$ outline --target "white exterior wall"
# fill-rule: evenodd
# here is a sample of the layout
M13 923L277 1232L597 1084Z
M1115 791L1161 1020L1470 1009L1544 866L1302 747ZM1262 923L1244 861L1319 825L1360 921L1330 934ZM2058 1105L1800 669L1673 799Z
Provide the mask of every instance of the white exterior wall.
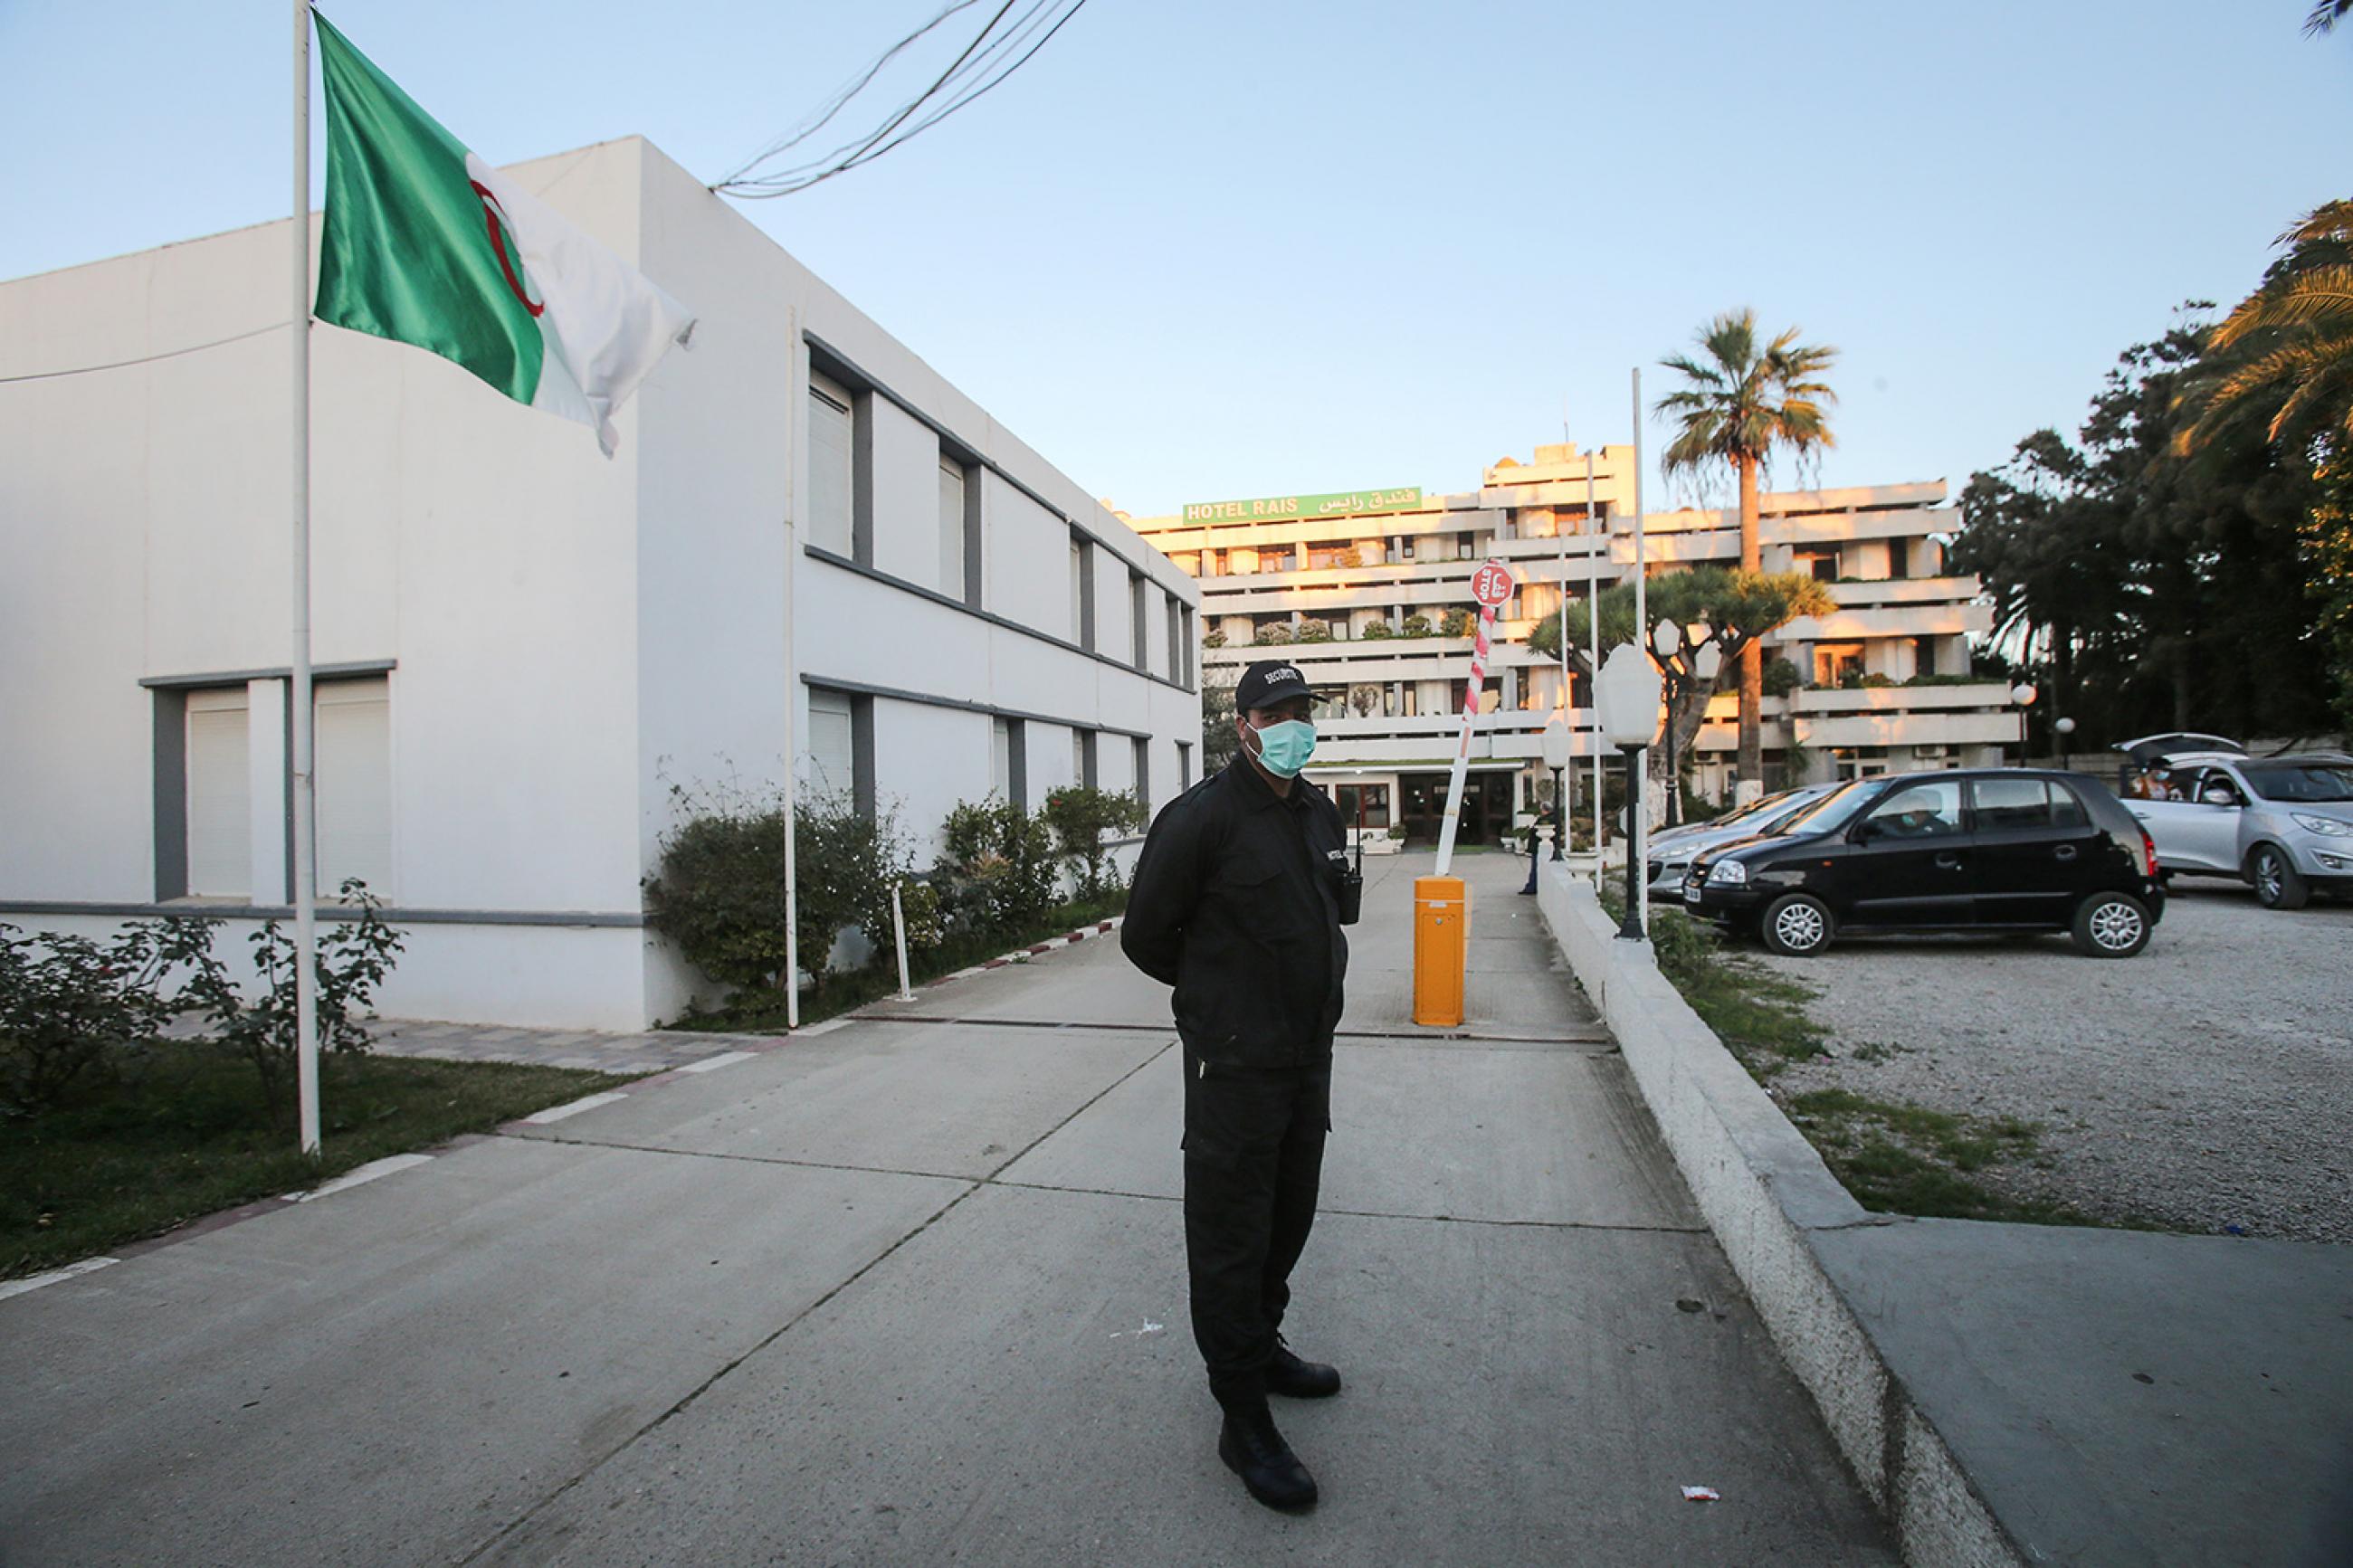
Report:
M1071 521L1194 603L1192 584L1110 514L657 151L634 138L519 166L512 174L699 313L693 350L672 353L620 416L621 450L607 461L586 428L516 405L427 353L322 326L313 331L312 657L320 666L388 662L393 915L409 946L380 998L386 1015L631 1029L678 1012L697 980L640 926L640 885L673 818L670 785L780 787L815 677L1155 733L1197 733L1198 699L892 585L789 552L787 525L803 505L808 331L1061 512L1058 517L991 470L983 477L990 609L1061 637ZM175 354L118 369L0 385L0 920L58 927L153 909L157 891L153 680L216 674L271 692L289 656L286 344L280 331L184 353L282 316L283 226L265 226L0 286L0 377ZM923 855L947 805L987 790L987 713L877 697L873 739L879 794L900 800ZM939 438L921 418L874 396L873 566L937 591ZM283 892L282 833L264 833L269 780L254 764L257 898ZM248 742L276 747L277 707Z

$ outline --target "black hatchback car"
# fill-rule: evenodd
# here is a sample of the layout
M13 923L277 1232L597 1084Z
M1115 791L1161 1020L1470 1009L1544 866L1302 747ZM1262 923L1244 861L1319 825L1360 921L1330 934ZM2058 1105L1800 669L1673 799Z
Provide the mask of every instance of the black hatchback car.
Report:
M1707 851L1695 860L1682 888L1686 910L1757 937L1773 952L1793 956L1818 953L1842 930L2071 931L2080 952L2120 959L2141 952L2165 908L2154 845L2120 800L2094 779L2067 772L2003 768L1876 775L1850 782L1769 837L1745 839Z

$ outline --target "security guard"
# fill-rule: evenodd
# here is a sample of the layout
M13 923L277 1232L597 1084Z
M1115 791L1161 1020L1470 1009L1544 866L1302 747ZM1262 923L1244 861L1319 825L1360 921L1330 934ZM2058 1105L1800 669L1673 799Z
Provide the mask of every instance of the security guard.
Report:
M1314 748L1310 686L1293 664L1264 660L1249 666L1235 690L1240 753L1227 768L1172 801L1155 819L1141 854L1122 932L1123 951L1145 973L1171 985L1185 1071L1185 1210L1193 1328L1223 1420L1218 1453L1260 1502L1283 1510L1305 1510L1316 1500L1315 1482L1272 1424L1266 1396L1325 1397L1340 1391L1338 1372L1293 1355L1277 1334L1290 1296L1288 1279L1312 1228L1329 1113L1332 1039L1342 1012L1347 946L1339 925L1355 918L1358 884L1347 870L1342 818L1327 795L1298 775Z

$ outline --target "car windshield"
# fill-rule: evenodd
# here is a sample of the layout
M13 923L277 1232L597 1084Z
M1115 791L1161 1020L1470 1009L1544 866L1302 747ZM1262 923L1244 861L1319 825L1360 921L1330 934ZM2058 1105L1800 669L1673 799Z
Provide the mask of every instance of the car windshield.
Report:
M1778 834L1820 833L1833 832L1844 826L1874 795L1878 780L1867 778L1850 781L1777 828Z
M2267 800L2293 802L2353 802L2353 765L2280 763L2242 766L2248 782L2256 794Z
M1696 826L1705 829L1722 828L1750 821L1781 805L1785 791L1736 807L1724 815Z
M1770 816L1760 820L1754 826L1757 836L1778 836L1790 832L1795 823L1820 798L1816 796L1792 802L1779 802Z

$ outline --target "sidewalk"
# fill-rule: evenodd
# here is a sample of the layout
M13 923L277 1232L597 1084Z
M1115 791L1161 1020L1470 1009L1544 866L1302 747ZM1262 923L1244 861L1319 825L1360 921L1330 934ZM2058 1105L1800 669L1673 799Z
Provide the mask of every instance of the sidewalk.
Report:
M1357 928L1321 1219L1297 1279L1291 1338L1345 1371L1347 1392L1279 1416L1324 1486L1316 1512L1289 1519L1252 1504L1214 1456L1215 1422L1187 1325L1176 1142L1180 1090L1165 993L1100 940L920 991L916 998L549 1123L462 1143L408 1171L0 1302L9 1366L0 1408L0 1563L1892 1563L1888 1538L1704 1229L1617 1053L1561 970L1514 858L1461 859L1473 890L1470 1021L1434 1037L1408 1021L1409 856L1367 861L1366 925ZM1715 1487L1721 1502L1685 1502L1683 1485Z

